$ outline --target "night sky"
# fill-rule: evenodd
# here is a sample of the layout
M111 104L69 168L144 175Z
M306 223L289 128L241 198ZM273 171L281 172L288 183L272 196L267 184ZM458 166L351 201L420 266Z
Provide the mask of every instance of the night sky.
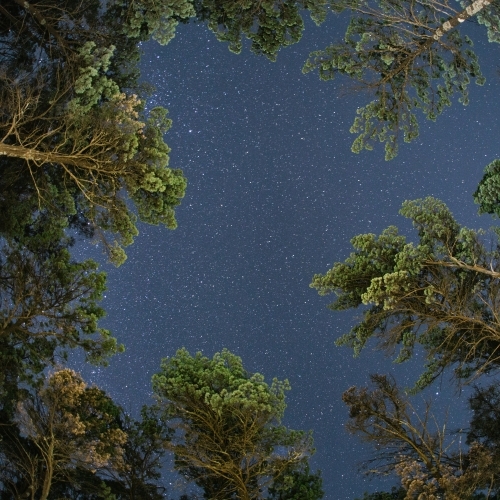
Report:
M109 392L126 410L135 413L142 404L151 402L150 380L164 357L173 355L183 345L192 353L200 350L209 357L225 347L241 357L247 370L290 380L284 424L297 429L313 429L317 451L311 468L322 468L326 500L344 500L396 484L370 481L356 472L364 452L356 437L348 436L343 427L348 416L340 395L351 385L366 385L369 373L394 373L402 386L412 385L423 362L397 367L379 351L369 348L356 360L349 349L334 347L334 341L354 323L354 313L333 313L325 307L333 298L319 296L309 285L314 274L326 272L336 261L343 261L351 250L349 241L355 234L380 231L392 223L416 241L407 221L397 214L403 200L432 195L445 201L461 224L488 228L493 222L489 216L478 217L472 196L487 163L500 156L498 107L500 80L497 70L500 47L488 43L483 26L469 25L487 82L483 88L471 83L468 108L455 101L435 123L421 120L421 135L414 143L402 145L397 159L386 163L382 146L356 156L349 150L354 137L349 131L357 107L368 103L369 95L351 93L346 79L323 83L314 72L304 76L300 71L310 51L324 48L342 36L347 20L331 15L319 29L308 19L302 42L280 51L276 64L250 53L247 45L241 55L234 55L202 25L180 25L175 39L165 48L155 43L144 45L143 78L157 86L151 104L166 106L174 123L165 140L172 149L170 167L183 169L188 181L188 192L177 212L178 228L173 231L141 224L139 237L128 250L128 260L119 270L107 265L109 289L103 305L109 313L103 324L126 345L126 352L112 359L109 369L79 366L86 378ZM446 378L429 392L443 408L457 399ZM104 257L91 246L80 246L81 255ZM465 411L451 412L456 421Z

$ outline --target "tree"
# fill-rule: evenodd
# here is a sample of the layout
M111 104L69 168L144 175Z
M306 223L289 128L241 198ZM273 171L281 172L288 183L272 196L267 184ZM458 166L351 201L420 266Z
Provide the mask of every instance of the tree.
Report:
M79 214L90 223L105 246L112 261L119 266L126 258L122 247L129 245L138 232L135 223L136 217L125 202L124 191L136 206L140 220L153 224L162 224L170 228L176 228L174 209L185 194L186 181L180 170L168 168L170 150L163 140L163 135L171 125L165 109L157 107L151 110L148 117L143 114L144 103L135 95L122 94L117 84L106 76L113 49L99 51L91 41L79 51L80 62L79 76L73 83L76 95L68 100L68 89L55 88L49 102L42 98L47 89L44 80L39 76L34 87L31 78L15 83L4 78L4 85L0 87L0 98L6 118L1 125L0 154L15 160L7 163L6 178L27 179L32 183L39 205L60 215L54 202L54 189L66 200L64 213ZM118 236L113 244L108 242L104 232L110 232Z
M476 190L473 196L476 203L479 204L479 214L486 213L500 217L500 160L496 159L485 168L485 173Z
M481 466L476 469L484 476L487 487L488 498L496 499L500 497L500 390L497 383L486 387L475 387L473 393L469 398L469 406L473 413L467 433L467 443L471 448L479 450L481 454L477 453L482 460Z
M52 486L60 480L71 478L73 473L79 468L94 472L109 462L119 462L123 453L122 446L126 440L126 435L119 427L119 409L104 392L95 387L88 387L81 377L71 369L62 369L48 376L43 387L33 392L25 392L24 396L18 403L14 420L19 432L18 436L9 428L10 433L3 433L2 448L2 462L8 464L8 470L17 472L23 481L9 482L8 478L2 477L3 486L11 491L14 495L34 499L46 500L49 496ZM20 485L24 485L25 491L19 491Z
M279 424L285 408L285 392L289 387L288 382L274 379L270 387L260 374L250 374L244 370L240 358L226 350L215 354L212 360L197 353L193 358L186 349L180 349L174 357L163 359L160 373L153 376L153 390L160 406L165 413L172 436L165 446L175 454L175 467L183 476L197 484L204 490L205 498L220 499L238 498L244 500L263 498L265 489L279 483L281 477L302 469L313 451L311 433L290 430Z
M454 366L457 379L469 378L488 371L499 365L500 331L499 319L500 267L498 247L489 250L482 238L482 232L459 226L444 203L431 197L421 200L405 201L400 213L411 220L418 233L417 244L408 243L394 226L385 229L379 237L373 234L361 234L350 240L355 250L343 263L337 262L325 275L315 274L311 287L316 288L321 296L334 292L338 297L329 307L334 310L345 310L364 306L362 320L338 340L337 345L351 346L357 356L370 338L378 338L380 346L391 352L399 345L400 351L395 362L403 362L411 357L416 345L420 344L425 350L427 357L426 369L415 385L417 390L431 383L445 368Z
M410 461L422 463L432 476L439 479L442 474L441 469L445 462L451 461L446 453L445 436L439 426L431 431L430 427L433 422L433 416L430 411L430 404L426 405L423 417L419 415L415 408L408 399L399 389L393 379L383 375L370 375L373 389L352 387L343 393L342 399L349 409L349 421L346 425L347 430L353 434L359 434L363 440L376 443L379 450L375 459L368 464L370 472L385 473Z
M375 99L366 106L359 108L351 132L358 135L352 146L352 151L358 153L364 149L372 150L375 142L385 142L386 160L396 157L400 138L409 143L418 136L418 124L416 110L420 109L428 119L435 120L451 102L451 98L456 94L465 106L468 102L467 88L471 78L481 85L485 80L481 73L476 55L472 50L472 42L469 37L461 35L456 28L474 15L480 23L487 25L489 41L500 42L498 29L500 18L497 4L488 0L476 0L460 11L455 10L448 2L412 0L399 1L381 0L374 2L363 0L339 0L332 3L332 8L338 12L345 10L351 11L352 15L344 40L321 51L311 53L303 69L305 73L317 69L322 80L330 80L338 73L354 80L359 87L374 93Z
M98 321L105 315L104 311L98 304L105 289L106 274L97 272L97 264L90 260L77 263L70 256L71 239L60 237L63 227L58 227L58 221L52 219L45 222L38 220L31 226L28 234L20 236L18 240L4 240L0 252L0 357L3 369L0 378L0 408L9 406L8 402L17 397L18 386L22 383L35 383L43 369L65 358L68 349L81 348L90 362L98 364L106 364L109 357L124 350L111 335L109 331L98 326Z
M93 471L89 471L87 467L76 466L69 476L54 483L50 493L54 499L63 498L94 500L102 499L117 500L158 500L166 498L166 489L161 480L161 469L164 465L164 459L167 452L163 444L168 437L168 430L163 419L155 407L144 406L141 411L140 419L136 420L119 408L117 420L119 427L126 435L126 439L121 445L121 454L119 460L109 460Z
M184 195L186 181L180 170L168 168L170 150L162 138L171 125L165 109L157 107L146 113L144 85L138 83L138 43L153 36L165 43L171 38L177 20L195 13L190 2L165 2L155 7L148 1L108 1L104 9L94 0L56 2L43 0L28 3L17 0L2 2L0 21L0 157L3 175L0 197L10 198L12 190L22 194L23 204L35 197L38 205L36 211L47 210L59 217L64 213L73 227L97 238L104 246L111 261L118 265L126 259L123 247L131 244L137 233L135 209L140 220L153 224L162 224L171 229L176 228L175 209Z
M342 398L349 408L349 421L346 428L352 433L360 435L362 439L375 445L377 450L375 457L367 463L369 473L396 473L401 479L402 489L394 491L392 495L369 496L365 498L402 498L406 500L419 499L445 498L449 500L470 500L481 497L481 491L488 491L488 498L492 498L498 487L498 474L499 470L498 452L471 437L468 450L463 450L456 446L454 436L446 432L446 424L440 425L432 414L430 403L426 403L423 415L419 415L419 411L398 388L394 380L386 376L372 374L371 378L373 389L352 387L345 392Z
M27 3L21 0L5 0L0 7L1 16L0 23L0 37L3 37L4 60L33 61L31 54L34 46L43 51L50 60L67 59L77 49L89 41L94 41L100 46L120 41L123 49L131 50L134 43L152 38L165 45L173 37L176 24L194 14L193 6L189 0L167 1L160 3L149 0L110 0L103 9L101 2L94 0L63 0L58 2L53 0L37 0ZM9 40L8 32L15 35ZM16 54L19 59L11 59Z
M272 61L276 60L277 54L280 49L298 42L301 38L304 27L301 11L308 10L313 21L318 25L326 19L328 0L265 0L261 1L249 0L228 1L224 0L194 0L197 21L207 21L209 29L213 31L219 41L229 42L229 51L239 54L242 49L244 37L251 41L251 49L255 54L264 55Z
M127 440L122 444L123 453L122 460L117 464L105 467L100 472L100 476L117 499L142 500L160 500L164 498L165 489L161 484L161 469L164 465L166 450L164 444L170 436L170 431L164 418L160 413L157 407L144 406L141 410L141 420L136 420L122 411L120 416L121 428L127 435Z
M477 441L487 445L490 447L500 448L500 429L499 425L500 419L500 389L496 384L486 387L475 387L474 393L470 396L469 401L470 406L473 412L473 416L468 431L467 439L469 443Z
M152 0L127 1L119 0L114 0L109 7L109 13L112 18L115 25L121 25L124 34L129 38L134 38L138 40L142 40L152 38L162 45L168 44L175 35L175 30L179 21L184 22L195 15L192 0L170 0L159 2Z
M279 476L274 480L273 484L269 489L269 493L268 500L315 500L323 498L324 492L322 488L321 470L313 474L310 471L309 464L305 463L301 468L293 467L289 473L285 473Z

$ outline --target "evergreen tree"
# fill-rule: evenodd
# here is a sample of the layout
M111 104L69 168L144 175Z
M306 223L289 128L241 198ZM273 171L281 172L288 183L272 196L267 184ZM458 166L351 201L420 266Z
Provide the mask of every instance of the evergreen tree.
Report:
M479 22L486 25L490 42L500 42L500 37L497 29L500 13L498 4L489 0L477 0L471 3L463 2L464 10L457 10L447 2L408 0L401 1L381 0L374 2L362 0L335 0L331 7L338 12L350 11L351 19L344 40L325 49L311 53L302 71L318 70L320 78L324 80L332 79L337 73L353 79L356 87L370 91L374 96L374 100L359 109L350 132L358 134L352 146L352 151L358 153L364 149L372 150L376 141L385 142L386 160L396 157L400 140L409 142L418 137L418 123L416 111L420 109L428 119L435 120L451 102L452 97L456 94L465 106L468 102L468 84L472 78L481 85L485 80L481 73L476 55L472 49L472 40L457 29L463 22L475 16Z
M301 468L293 467L290 471L280 475L273 481L273 485L269 489L269 493L268 500L317 500L323 498L321 471L318 471L314 474L310 472L309 464L305 463Z
M497 367L499 362L500 328L498 321L500 265L498 247L491 248L483 242L482 232L460 227L445 204L433 198L404 202L400 213L411 220L418 234L417 244L410 243L392 226L383 231L381 235L361 234L350 240L355 250L344 262L338 262L324 275L315 275L311 287L316 288L321 295L336 293L337 299L329 306L334 310L346 310L363 306L363 319L337 341L338 345L351 346L356 356L371 337L377 338L381 347L391 352L400 345L400 351L395 362L403 362L411 357L417 344L424 347L427 357L426 369L414 388L420 389L428 385L447 367L454 367L458 379L469 378Z
M109 357L123 349L111 335L109 331L98 326L98 321L106 314L99 304L105 289L106 278L104 273L97 271L97 264L91 260L76 263L70 256L71 239L61 235L64 227L64 221L39 217L16 239L4 239L0 252L0 302L1 312L0 335L0 357L3 368L0 377L0 394L4 408L9 407L12 399L17 397L18 386L22 383L34 384L45 368L64 360L69 349L81 348L89 362L105 365Z
M431 403L427 402L423 410L419 410L397 386L394 380L386 376L371 375L372 388L358 388L352 387L344 393L343 398L349 409L349 418L347 429L375 447L375 456L365 464L367 472L374 474L396 474L400 478L402 487L389 493L380 493L365 495L365 499L394 499L441 498L449 500L474 500L482 498L497 498L500 486L498 442L498 418L498 391L496 386L485 389L477 389L469 401L474 412L467 440L468 448L457 445L456 433L448 431L447 423L441 424L431 411Z
M106 464L114 462L120 462L126 435L119 427L119 409L104 392L94 387L88 387L79 375L68 369L62 369L48 376L43 386L35 390L26 390L18 402L12 422L5 428L0 429L2 435L0 459L4 475L0 476L1 485L4 491L9 491L13 498L38 498L42 500L49 500L52 486L60 480L73 481L75 472L81 469L94 473Z
M276 60L278 52L281 48L296 43L301 39L304 26L302 15L303 10L308 11L313 21L318 25L325 20L328 9L328 0L286 0L282 1L270 0L257 1L253 0L194 0L197 21L206 21L210 30L214 32L218 40L229 44L229 50L239 54L243 46L243 38L251 40L251 51L256 54L265 56L272 61Z
M476 190L473 196L476 203L479 204L479 214L486 213L491 214L497 217L500 217L500 160L496 159L485 168L485 173Z
M3 3L0 19L0 41L3 51L0 55L0 158L3 175L0 184L0 203L10 212L18 209L11 204L14 192L24 205L36 206L34 212L46 211L56 217L66 216L69 224L102 242L111 261L118 265L125 260L124 247L130 244L137 233L136 220L176 228L175 209L184 195L186 182L180 170L169 168L169 149L163 138L171 123L164 108L157 107L145 113L145 87L138 84L138 43L153 35L166 42L177 17L189 16L193 7L176 1L176 9L164 3L155 10L146 2L108 2L105 9L96 0L54 2L47 0L28 3L12 0Z
M153 376L153 389L159 404L164 410L172 435L165 447L175 454L175 467L181 474L204 490L205 498L227 500L231 498L246 500L264 498L265 490L269 487L281 488L285 481L286 488L301 487L296 481L313 451L311 434L288 429L279 424L285 408L285 392L289 387L288 382L275 379L270 387L260 374L249 374L244 369L240 358L225 349L210 359L199 353L192 357L185 349L180 349L174 357L164 359L159 373ZM317 484L317 479L310 480L306 471L306 480L301 482Z

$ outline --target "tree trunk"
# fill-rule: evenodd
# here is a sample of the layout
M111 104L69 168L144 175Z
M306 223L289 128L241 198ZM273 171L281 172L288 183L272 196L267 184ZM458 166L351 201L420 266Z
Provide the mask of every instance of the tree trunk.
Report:
M47 451L45 459L46 465L46 470L41 493L40 500L47 500L51 488L54 471L54 444L52 440Z
M87 158L82 158L75 155L66 155L61 153L46 151L41 151L25 147L0 143L0 155L19 158L23 159L27 161L32 161L43 164L48 163L57 163L65 165L69 165L89 169L96 170L96 165Z
M458 25L476 14L484 8L488 6L493 0L476 0L464 10L457 14L453 17L448 20L439 28L435 32L433 36L433 40L438 40L446 33Z

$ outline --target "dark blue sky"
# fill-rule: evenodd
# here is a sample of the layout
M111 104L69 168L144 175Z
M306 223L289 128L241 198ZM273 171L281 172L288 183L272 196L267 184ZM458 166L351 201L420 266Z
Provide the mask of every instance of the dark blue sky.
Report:
M456 102L435 123L421 121L421 135L412 145L402 145L399 156L390 163L383 160L383 147L356 156L349 150L354 136L349 133L357 106L368 103L369 95L347 93L347 81L321 82L316 74L303 75L300 70L309 52L335 42L345 29L346 21L331 15L320 29L308 22L301 42L280 52L276 64L248 52L234 55L202 25L180 25L176 38L165 48L153 43L144 46L143 78L157 86L153 104L167 106L174 124L165 139L171 148L171 167L183 169L189 183L186 197L177 212L179 227L174 231L140 225L141 234L128 252L128 261L119 269L109 268L109 289L104 305L109 314L104 323L128 348L125 354L116 357L109 368L83 372L131 411L150 401L150 376L158 370L161 357L171 356L182 346L209 356L225 347L242 357L247 370L291 380L285 424L298 429L314 429L317 452L312 467L322 469L327 500L351 499L377 487L356 473L361 451L356 438L347 435L343 428L347 413L339 397L349 386L366 384L369 373L394 371L394 365L380 352L368 349L356 360L348 349L334 347L334 340L351 327L355 315L334 313L325 308L329 301L308 287L314 273L325 273L335 261L344 260L350 251L349 238L364 231L377 233L393 223L410 235L408 223L397 214L403 200L433 195L446 202L460 222L472 227L489 227L493 221L485 216L478 218L472 196L486 165L500 155L498 109L500 82L496 66L500 54L499 47L487 42L483 27L469 25L487 80L485 87L470 85L471 103L467 108ZM397 369L398 379L406 386L414 381L420 366L408 365ZM454 393L439 386L431 391L439 403L446 407Z

